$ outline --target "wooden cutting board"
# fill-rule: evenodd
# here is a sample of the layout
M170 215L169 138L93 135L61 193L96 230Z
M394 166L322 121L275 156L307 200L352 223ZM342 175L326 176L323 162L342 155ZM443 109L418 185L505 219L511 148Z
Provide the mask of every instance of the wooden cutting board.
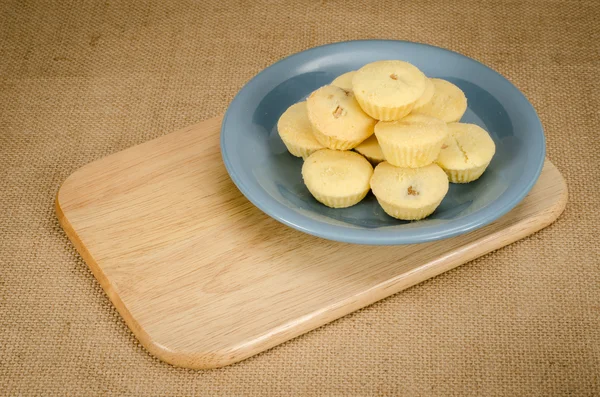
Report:
M568 198L564 180L553 164L547 161L540 179L527 198L507 215L488 226L468 234L437 242L404 246L360 246L328 241L298 232L275 221L253 206L237 189L227 174L220 156L219 137L220 118L215 118L92 162L75 172L64 182L57 195L56 211L62 226L130 328L150 353L174 365L192 368L214 368L237 362L482 255L516 241L550 224L562 213Z

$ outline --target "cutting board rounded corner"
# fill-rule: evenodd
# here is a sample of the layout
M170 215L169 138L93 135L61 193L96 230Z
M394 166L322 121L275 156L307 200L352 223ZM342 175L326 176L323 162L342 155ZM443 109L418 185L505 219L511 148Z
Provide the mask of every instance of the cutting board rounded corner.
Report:
M77 188L76 180L92 163L81 167L68 176L59 187L56 193L54 203L55 212L61 226L98 281L125 321L131 331L149 353L160 360L175 366L193 369L213 369L223 367L235 363L252 354L235 354L235 351L205 351L180 351L169 346L169 341L159 342L149 335L130 313L111 284L109 279L104 273L84 244L71 224L63 208L62 198L70 193L70 189Z
M174 366L196 370L206 370L224 367L238 362L247 357L244 356L237 357L235 353L217 352L187 352L183 351L179 352L171 350L166 346L151 342L142 344L150 354L163 361Z

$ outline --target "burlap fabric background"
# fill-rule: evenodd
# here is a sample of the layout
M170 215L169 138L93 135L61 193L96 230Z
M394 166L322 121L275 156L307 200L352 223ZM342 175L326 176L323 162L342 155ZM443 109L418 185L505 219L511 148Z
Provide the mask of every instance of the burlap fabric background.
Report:
M378 1L368 6L358 1L154 1L1 1L0 8L0 394L7 395L398 395L600 395L600 252L598 240L600 195L600 78L600 4L596 1ZM202 372L175 368L150 356L134 338L60 228L53 212L53 198L61 182L80 165L223 112L240 87L260 70L284 56L316 45L358 38L388 38L424 42L458 51L493 67L514 82L534 104L546 129L548 156L566 176L571 198L564 214L554 225L521 241L241 363L221 369Z

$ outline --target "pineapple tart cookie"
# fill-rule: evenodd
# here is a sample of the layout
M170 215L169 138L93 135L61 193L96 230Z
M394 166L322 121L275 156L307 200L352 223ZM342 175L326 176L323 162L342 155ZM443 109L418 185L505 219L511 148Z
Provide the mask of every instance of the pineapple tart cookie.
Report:
M343 74L334 79L331 84L332 85L339 87L348 91L352 91L352 81L354 74L355 76L356 71L352 71Z
M357 71L353 78L353 90L360 105L367 114L376 119L386 121L397 120L410 113L417 101L423 96L426 86L426 77L419 69L407 62L395 60L379 61L365 65Z
M385 160L382 150L379 144L375 135L373 135L364 141L354 149L354 150L362 155L374 165L376 165L381 162Z
M414 168L395 167L387 162L382 162L376 167L370 182L371 188L379 203L385 212L392 217L403 220L417 220L425 218L434 212L448 192L449 186L448 178L442 169L435 163L424 167Z
M467 100L465 95L462 90L455 85L445 80L434 78L430 79L434 86L434 92L430 101L414 111L416 113L438 118L446 122L455 122L460 120L466 111L467 107Z
M305 158L317 150L323 149L325 147L319 143L314 136L312 130L312 126L308 118L307 107L306 102L300 102L289 107L282 115L279 119L277 126L278 132L282 140L290 153L295 156Z
M305 185L316 200L331 208L343 208L353 206L362 200L369 191L369 185L373 170L371 164L363 157L357 153L350 151L340 151L324 149L314 153L305 160L302 169L302 174Z
M495 153L495 146L494 142L488 133L480 127L474 124L458 123L448 123L449 135L441 149L437 162L446 173L450 181L454 183L467 183L478 179L486 169Z
M440 152L442 146L448 134L448 128L445 122L435 118L422 115L411 115L397 121L387 122L380 121L375 128L375 134L383 152L384 157L390 164L401 167L421 167L430 164L436 160Z
M317 140L325 147L336 150L350 150L372 135L376 121L367 115L360 107L352 91L347 90L331 85L320 88L312 93L307 100L308 117L313 127L313 132Z

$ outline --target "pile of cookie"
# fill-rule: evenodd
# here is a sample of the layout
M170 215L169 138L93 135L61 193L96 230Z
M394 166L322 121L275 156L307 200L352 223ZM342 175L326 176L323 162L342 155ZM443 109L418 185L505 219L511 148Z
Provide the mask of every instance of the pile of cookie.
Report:
M467 97L457 86L445 80L426 77L415 65L397 60L371 62L357 71L348 72L338 77L329 85L317 89L305 101L293 105L282 114L278 123L279 135L290 153L305 160L302 169L303 180L311 194L320 202L329 207L344 208L357 204L372 190L383 210L392 217L404 220L420 220L433 213L448 192L449 183L467 183L478 179L487 168L495 152L495 145L489 134L479 126L459 122L467 108Z

